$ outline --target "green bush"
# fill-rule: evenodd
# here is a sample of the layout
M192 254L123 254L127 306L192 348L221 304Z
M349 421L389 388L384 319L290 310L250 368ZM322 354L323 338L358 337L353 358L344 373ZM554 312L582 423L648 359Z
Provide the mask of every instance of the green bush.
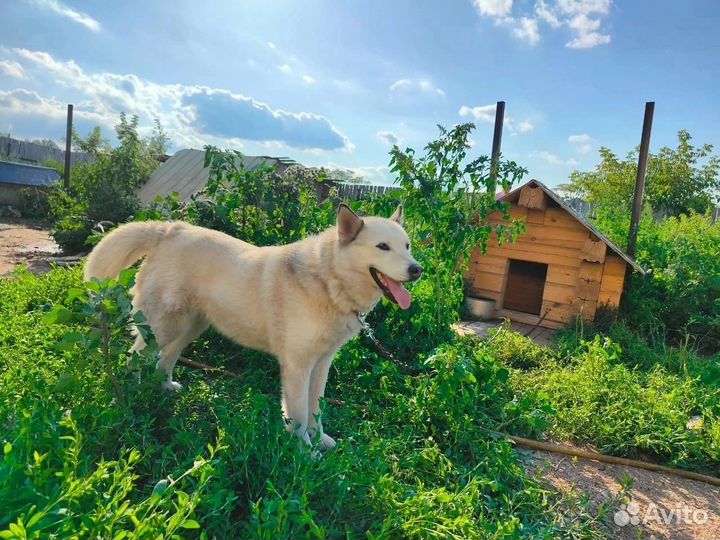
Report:
M619 362L621 353L620 347L608 339L597 336L591 341L586 341L563 362L513 376L514 388L519 392L529 389L537 389L549 398L550 404L556 412L549 432L555 437L594 444L602 451L617 455L640 456L668 462L679 467L706 469L717 475L720 456L720 389L716 386L708 387L695 380L674 375L658 366L647 371L632 370ZM699 427L693 428L686 426L694 415L702 419Z
M720 223L713 223L709 215L692 214L667 219L660 223L645 222L639 242L638 262L650 271L644 278L634 277L627 301L627 316L633 325L645 333L660 332L665 333L671 342L678 343L688 335L693 336L698 347L714 350L720 349Z
M123 113L115 130L120 143L117 148L98 152L95 162L80 164L71 171L71 187L66 191L62 186L52 190L49 199L51 214L55 222L53 237L65 252L76 252L87 249L86 241L96 223L107 220L116 224L122 223L139 210L139 203L134 191L147 180L151 172L159 165L155 141L164 135L158 124L152 139L143 140L137 135L138 117L134 116L129 121Z

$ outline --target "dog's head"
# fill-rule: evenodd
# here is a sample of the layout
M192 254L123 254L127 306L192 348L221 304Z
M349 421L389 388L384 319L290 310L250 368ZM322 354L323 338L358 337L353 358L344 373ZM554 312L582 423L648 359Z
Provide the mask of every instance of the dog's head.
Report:
M411 304L411 296L402 283L418 280L424 270L411 255L409 238L403 227L403 209L400 205L389 219L376 217L361 218L346 205L340 204L337 216L337 232L343 258L357 270L367 273L369 285L377 288L390 300L406 310Z

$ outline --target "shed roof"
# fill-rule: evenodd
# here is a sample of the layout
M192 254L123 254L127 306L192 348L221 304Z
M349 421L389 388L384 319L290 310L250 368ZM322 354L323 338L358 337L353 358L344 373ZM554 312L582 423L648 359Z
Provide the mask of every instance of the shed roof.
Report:
M45 186L50 185L62 178L56 170L50 168L13 162L0 161L0 183L12 184L23 186Z
M633 268L641 274L645 274L645 271L622 249L608 238L595 227L582 215L569 206L562 198L540 181L534 179L508 193L501 196L502 200L510 202L517 202L522 188L527 186L532 187L539 187L555 202L563 209L576 219L591 232L599 238L615 253L619 256Z
M138 191L137 195L142 203L147 204L151 202L159 195L163 197L175 192L179 193L180 200L187 201L194 194L206 186L209 178L209 169L204 167L205 151L193 149L184 149L177 152L154 171L153 171L148 180ZM243 164L246 169L251 170L262 164L269 166L287 167L296 163L293 159L282 157L256 156L243 156Z

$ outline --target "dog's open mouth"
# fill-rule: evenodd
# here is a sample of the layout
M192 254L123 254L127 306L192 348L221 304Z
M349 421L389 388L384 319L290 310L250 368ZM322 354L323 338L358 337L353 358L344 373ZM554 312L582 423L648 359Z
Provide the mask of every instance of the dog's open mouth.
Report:
M409 292L401 282L394 280L373 267L370 267L370 273L374 280L378 286L389 300L397 304L401 309L408 309L411 303L411 297Z

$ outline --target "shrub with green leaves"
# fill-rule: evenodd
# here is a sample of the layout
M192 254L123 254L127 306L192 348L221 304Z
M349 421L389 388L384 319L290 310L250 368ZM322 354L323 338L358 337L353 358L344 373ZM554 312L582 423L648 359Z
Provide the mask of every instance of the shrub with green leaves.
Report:
M609 339L596 336L593 340L583 342L580 347L562 361L530 372L518 373L513 379L516 392L535 388L549 398L549 403L556 412L549 432L555 437L594 444L602 451L616 455L640 456L667 462L680 467L706 469L717 475L720 458L720 388L706 386L693 379L671 374L659 366L646 371L633 370L620 363L621 348ZM689 419L698 416L701 420L699 424L688 426Z
M118 224L124 222L139 209L139 203L134 191L147 180L150 174L160 163L158 159L158 144L167 143L162 127L157 123L153 136L146 141L138 136L138 116L129 119L122 113L116 131L120 145L110 150L97 146L96 162L77 165L71 172L71 185L67 190L59 186L52 191L49 197L51 215L55 222L53 237L65 252L76 252L87 249L86 241L97 222L108 221Z

